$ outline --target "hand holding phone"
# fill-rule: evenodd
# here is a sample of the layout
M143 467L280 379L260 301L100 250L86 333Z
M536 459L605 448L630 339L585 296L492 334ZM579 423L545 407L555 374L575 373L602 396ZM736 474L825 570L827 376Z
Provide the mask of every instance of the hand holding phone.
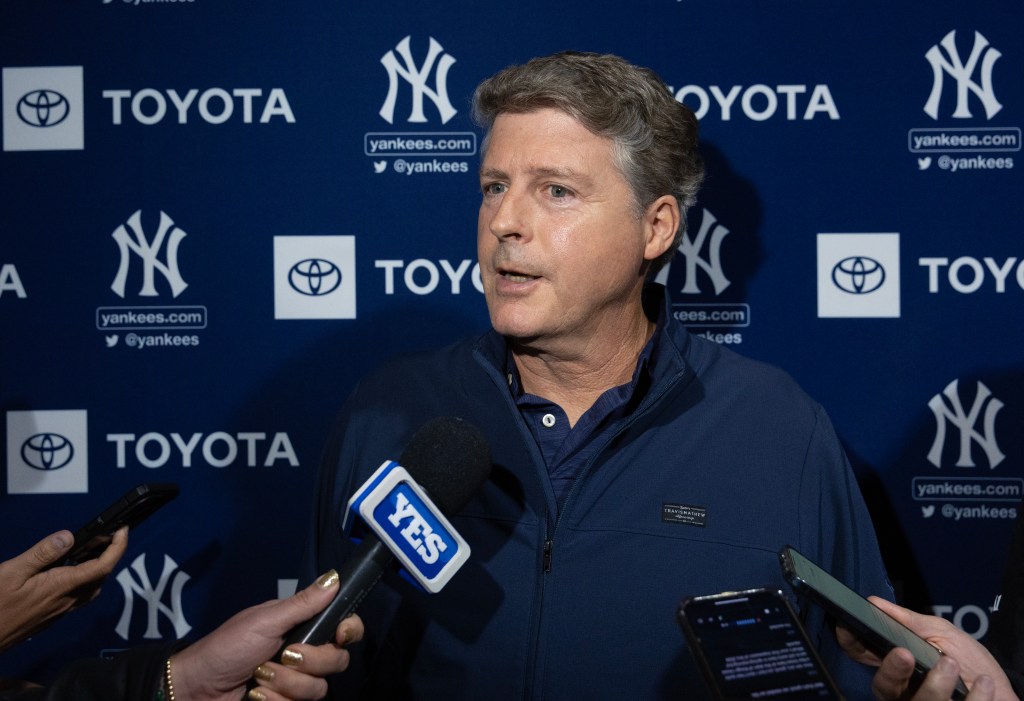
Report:
M132 529L178 495L179 491L178 485L173 483L145 483L137 486L127 492L74 533L74 544L60 565L74 565L96 557L109 545L114 532L126 525Z
M843 699L791 607L780 591L767 589L741 591L685 598L678 609L678 619L695 658L715 698L719 701L734 701L763 698L816 701Z
M779 554L780 564L786 579L797 592L806 595L821 606L861 640L863 644L880 658L884 658L894 647L909 649L915 660L915 673L921 678L935 666L942 655L941 651L838 580L790 546L785 546ZM959 680L952 696L955 701L963 701L969 692L963 681Z

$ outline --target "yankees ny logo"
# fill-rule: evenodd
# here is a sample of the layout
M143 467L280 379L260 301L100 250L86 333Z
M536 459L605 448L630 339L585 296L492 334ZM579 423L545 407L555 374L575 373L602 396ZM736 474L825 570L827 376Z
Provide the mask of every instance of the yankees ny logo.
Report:
M129 567L118 573L116 579L123 589L125 600L125 604L120 618L115 630L122 639L129 640L129 628L133 613L134 595L138 595L147 605L147 624L143 637L147 639L161 639L157 618L162 614L172 623L177 640L183 638L192 628L185 619L181 601L182 588L191 579L188 574L179 570L176 562L169 555L164 555L163 571L156 587L152 586L145 564L145 553L136 558ZM164 604L162 600L170 583L170 605ZM131 571L134 571L138 579L133 578Z
M701 224L696 236L691 240L688 226L676 250L685 257L685 281L680 291L684 294L700 294L701 291L697 283L697 268L702 269L711 280L716 295L720 294L732 283L724 274L721 263L721 245L730 230L718 223L716 217L709 211L703 208ZM667 284L671 262L660 270L655 281L661 284ZM707 258L702 257L700 253L707 246Z
M975 467L971 452L971 442L976 442L983 450L988 460L990 468L995 468L1005 457L997 445L994 429L996 415L1004 406L1003 402L992 396L991 391L981 382L977 382L977 393L969 413L965 412L958 391L958 380L952 380L941 393L932 397L928 404L935 417L937 426L934 440L927 457L930 462L937 467L941 467L941 458L945 442L947 422L960 430L959 456L955 466L960 467ZM983 435L974 429L984 407L985 411L983 419ZM949 402L943 401L943 394Z
M417 69L410 50L410 39L408 35L396 45L397 52L404 62L404 66L400 64L393 50L390 50L380 59L389 75L389 89L384 103L378 114L390 124L393 123L394 113L399 87L399 76L405 79L412 88L412 110L407 121L411 123L427 123L423 110L424 96L429 97L439 111L443 124L448 122L457 112L451 104L447 92L446 84L448 71L456 61L451 55L445 53L439 57L445 49L431 36L428 53L421 67ZM436 62L437 66L435 77L435 89L430 89L427 85L427 80Z
M938 119L938 110L945 74L950 75L956 82L956 106L952 118L972 118L968 101L969 93L974 93L980 100L985 109L986 118L990 119L1001 110L1002 106L995 97L992 82L993 65L1001 56L1000 52L989 44L988 40L979 32L975 31L974 44L966 64L961 59L955 43L955 30L952 30L940 41L940 45L933 45L924 55L932 67L934 76L933 87L923 110L933 119ZM976 70L980 70L980 84L971 79ZM949 58L943 55L943 47Z
M173 297L177 297L188 286L181 276L178 269L177 256L178 248L186 233L175 225L172 219L164 212L160 211L160 220L157 232L151 244L146 238L141 225L141 211L137 211L128 218L127 224L134 237L134 241L123 224L119 226L112 235L118 244L121 257L118 271L110 288L123 299L131 258L130 252L134 252L143 262L143 282L139 295L145 297L159 296L155 286L155 272L160 272L170 285ZM158 255L166 239L166 262L159 261Z

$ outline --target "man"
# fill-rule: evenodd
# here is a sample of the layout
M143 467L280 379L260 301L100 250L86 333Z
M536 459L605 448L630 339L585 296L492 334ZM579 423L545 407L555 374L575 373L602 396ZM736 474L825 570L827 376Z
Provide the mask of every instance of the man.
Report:
M345 502L384 458L397 456L417 427L436 416L462 416L479 426L492 446L492 477L452 522L473 548L472 558L441 593L427 596L397 579L374 590L360 609L368 637L338 686L362 679L364 695L378 698L577 699L702 698L707 693L674 618L681 597L764 585L785 588L775 553L788 542L866 594L889 591L870 520L843 452L822 409L781 372L689 335L670 315L663 288L647 283L673 255L703 175L695 119L653 73L612 56L566 52L506 69L477 87L474 116L488 132L482 151L478 255L492 331L427 355L397 359L361 382L345 407L326 455L318 486L316 566L336 566L351 549L341 525ZM807 622L851 697L868 695L870 674L838 652L833 633L811 611Z

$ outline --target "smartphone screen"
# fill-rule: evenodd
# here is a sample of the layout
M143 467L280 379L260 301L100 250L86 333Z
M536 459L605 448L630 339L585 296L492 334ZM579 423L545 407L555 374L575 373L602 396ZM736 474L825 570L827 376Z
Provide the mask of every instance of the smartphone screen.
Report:
M792 608L778 590L759 589L749 591L688 598L679 606L679 619L695 657L716 698L724 701L765 698L795 700L841 699L842 697L807 637Z
M937 663L941 654L936 648L838 580L791 547L787 546L781 551L779 556L784 575L797 592L807 594L860 638L863 643L878 656L883 657L894 647L901 647L909 650L915 658L918 671L924 674ZM966 687L961 680L952 698L961 699L967 695Z

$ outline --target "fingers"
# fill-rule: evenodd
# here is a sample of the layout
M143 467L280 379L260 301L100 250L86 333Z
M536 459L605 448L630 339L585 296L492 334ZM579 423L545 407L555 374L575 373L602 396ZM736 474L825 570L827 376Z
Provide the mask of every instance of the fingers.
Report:
M26 571L33 573L37 572L59 561L73 545L74 539L70 531L62 530L48 536L34 545L31 549L16 558L24 567Z
M106 575L112 572L116 564L121 558L126 550L128 542L128 526L123 526L114 533L111 543L96 560Z
M957 637L960 633L952 622L940 617L918 613L878 597L870 596L869 600L877 607L924 639L939 645L948 652L947 645L951 637Z
M308 661L301 659L288 665L271 662L261 664L253 675L259 686L248 694L249 701L275 701L279 698L294 699L320 699L327 695L328 687L326 680L320 676L305 671L309 666Z
M883 701L895 700L902 697L909 686L915 667L915 662L913 656L908 650L901 648L895 648L886 655L872 681L872 689L875 697Z
M317 696L301 696L297 694L285 695L263 686L259 686L249 691L246 697L246 701L304 701L307 699L311 699L315 700L323 698L323 695Z
M357 615L351 615L338 624L335 643L320 645L296 644L289 646L281 655L280 662L269 661L259 666L253 676L260 685L249 692L247 698L251 701L278 701L282 699L319 699L326 695L328 689L325 677L344 671L349 666L350 656L344 646L362 639L364 631L363 623ZM332 570L308 587L289 599L278 603L277 608L288 613L296 613L299 617L288 625L306 620L322 609L335 593L338 585L337 573Z
M958 663L950 657L942 656L933 668L925 677L914 697L914 701L949 701L959 679L960 668ZM973 694L970 701L975 701Z
M876 697L882 701L894 701L905 697L907 691L918 681L914 679L914 660L909 651L897 647L886 656L873 680L872 689ZM949 701L960 679L960 666L955 660L947 656L942 656L913 692L911 701ZM976 679L967 701L992 701L995 696L995 685L991 678L982 675Z
M992 701L996 696L996 685L993 679L985 675L976 678L968 696L968 701Z
M346 618L340 623L336 632L336 640L338 645L342 646L361 641L364 634L364 626L361 618L357 615L353 614Z
M919 619L923 618L923 616L880 597L874 596L869 596L868 600L877 607L905 626L910 627Z
M281 655L281 664L290 669L300 671L306 674L323 677L342 672L348 667L350 658L347 649L330 644L315 646L304 644L295 644L288 647Z
M361 640L364 632L363 621L354 613L342 621L336 631L336 644L327 644L316 646L305 644L293 644L281 653L281 664L291 669L298 670L307 674L323 677L345 671L349 662L349 654L343 647Z
M295 644L287 648L281 656L281 663L267 662L259 666L253 676L260 685L255 693L251 691L248 696L249 701L274 701L279 697L293 699L319 699L326 695L328 688L325 678L330 675L342 672L348 667L350 658L348 651L333 644L315 646L304 644ZM362 623L355 616L344 629L357 637L348 642L353 642L362 635Z
M266 610L261 612L261 629L264 635L281 638L297 625L308 620L325 608L337 592L339 581L337 571L331 570L323 575L307 587L286 599L269 602L258 606Z
M363 622L358 615L352 614L341 621L336 630L335 639L336 643L316 646L305 644L293 644L282 652L280 661L287 666L301 670L307 673L322 676L338 673L347 668L349 659L348 653L343 648L348 645L362 640L364 632Z
M260 686L249 691L247 696L245 697L246 701L303 701L308 697L296 696L286 696L265 687ZM309 697L307 698L317 699L324 698L321 696L319 697Z
M881 659L872 652L867 649L858 637L840 624L838 624L835 631L837 640L844 651L850 658L860 663L876 667L881 664Z
M123 525L113 536L111 542L98 557L63 570L71 586L81 586L95 582L99 582L112 573L117 563L126 551L128 539L128 527Z
M339 574L333 569L321 575L318 579L301 591L296 593L290 600L299 606L294 613L304 616L295 623L306 619L311 615L320 611L333 597L339 585Z

